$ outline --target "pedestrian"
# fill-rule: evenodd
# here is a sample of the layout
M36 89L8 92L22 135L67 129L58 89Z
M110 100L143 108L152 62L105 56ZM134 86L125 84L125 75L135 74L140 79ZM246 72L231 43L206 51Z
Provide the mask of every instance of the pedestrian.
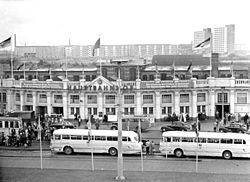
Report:
M249 118L248 114L246 113L243 119L244 119L244 124L247 125L247 122Z
M148 141L147 139L146 146L146 155L149 155L150 143L149 139Z
M100 125L98 120L96 120L95 124L96 130L99 130L99 127Z
M79 114L78 119L78 127L80 127L81 123L81 118Z
M150 144L150 155L154 155L153 154L155 150L155 146L154 141L151 141Z

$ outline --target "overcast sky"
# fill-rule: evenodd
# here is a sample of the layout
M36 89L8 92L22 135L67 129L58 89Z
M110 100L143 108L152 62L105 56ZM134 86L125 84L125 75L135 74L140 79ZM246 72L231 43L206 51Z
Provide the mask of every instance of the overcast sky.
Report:
M250 0L0 0L0 42L15 33L17 37L17 45L67 45L70 37L72 45L93 45L100 35L102 45L119 44L170 44L191 43L194 31L199 31L205 28L223 27L227 24L235 24L236 28L236 44L246 44L250 50L250 26L249 22L250 12L249 8L250 4Z

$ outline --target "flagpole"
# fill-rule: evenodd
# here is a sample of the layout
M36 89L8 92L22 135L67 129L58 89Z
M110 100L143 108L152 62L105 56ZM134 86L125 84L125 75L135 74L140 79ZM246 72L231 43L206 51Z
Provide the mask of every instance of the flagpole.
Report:
M42 138L41 132L41 128L40 115L38 117L39 134L40 142L40 168L43 169L43 165L42 152L42 143L41 136Z
M26 61L24 61L24 81L26 76L25 74L25 70L26 68L25 65Z
M196 156L196 173L198 173L198 156L199 142L198 144L199 137L199 133L198 135L199 129L199 128L198 124L199 126L198 119L197 117L196 124L196 129L195 127L196 133L196 138L197 136L196 141L197 141Z

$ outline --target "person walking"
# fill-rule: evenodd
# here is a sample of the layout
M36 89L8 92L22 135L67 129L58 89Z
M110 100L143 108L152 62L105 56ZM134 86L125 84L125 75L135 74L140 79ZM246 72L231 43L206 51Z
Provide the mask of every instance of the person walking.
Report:
M153 155L155 150L155 146L154 141L151 141L150 144L150 155Z
M149 155L150 147L150 142L151 141L147 140L146 145L146 155Z

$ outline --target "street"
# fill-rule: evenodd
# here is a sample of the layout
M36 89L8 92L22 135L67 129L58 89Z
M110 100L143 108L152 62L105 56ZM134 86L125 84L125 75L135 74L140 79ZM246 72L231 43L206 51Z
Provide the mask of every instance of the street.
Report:
M124 156L124 173L129 180L134 181L133 178L137 181L163 181L169 177L173 180L169 181L188 181L192 180L199 181L222 181L222 179L226 179L228 181L249 181L250 179L249 159L239 159L227 160L216 158L200 158L198 164L198 173L196 173L195 157L191 158L184 158L180 159L173 157L165 158L165 156L159 156L143 158L143 163L138 156ZM66 181L71 177L71 181L79 181L80 177L86 174L82 181L108 181L112 181L116 174L117 164L117 157L104 156L100 155L94 156L94 171L92 171L91 155L75 155L71 156L61 155L56 155L48 156L43 156L42 165L43 170L41 170L41 161L39 156L33 157L1 157L1 165L2 181L24 181L30 178L30 181L34 181L30 176L36 175L35 176L37 182L44 181ZM28 173L28 171L34 171L34 173ZM43 178L39 178L39 176L43 176Z

